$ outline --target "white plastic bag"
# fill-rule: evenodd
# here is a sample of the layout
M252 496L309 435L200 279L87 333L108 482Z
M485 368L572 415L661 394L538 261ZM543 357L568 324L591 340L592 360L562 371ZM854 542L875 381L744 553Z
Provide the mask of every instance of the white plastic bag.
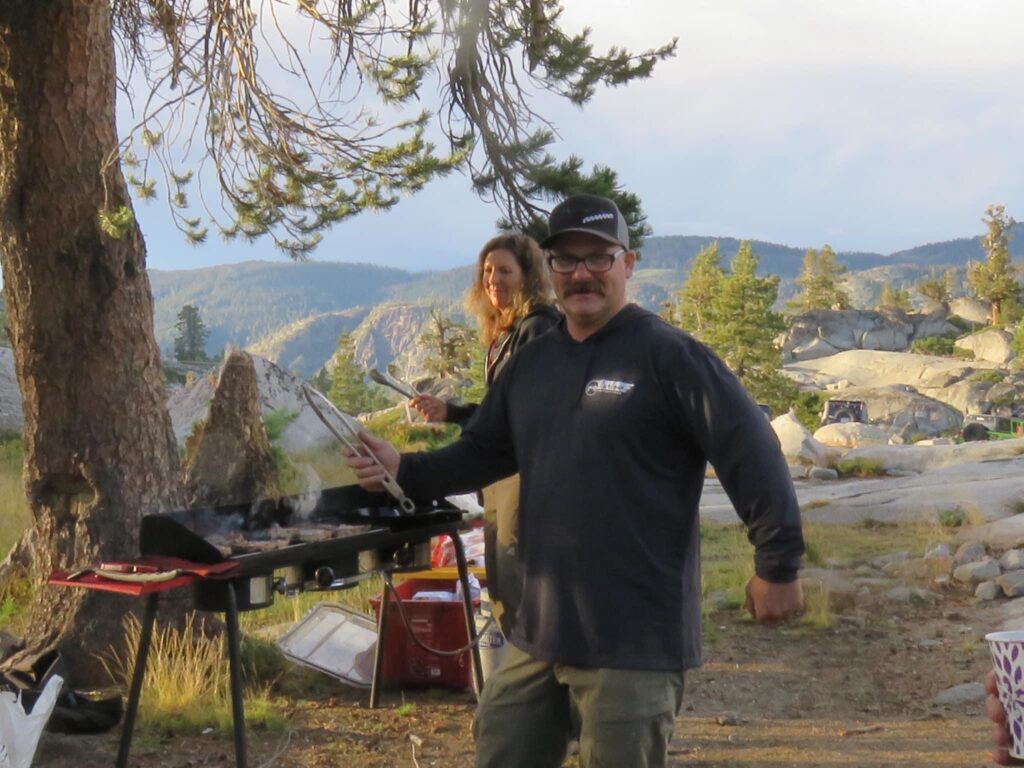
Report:
M468 574L468 579L471 601L478 601L480 598L480 591L481 589L480 582L473 573ZM454 594L456 600L462 600L462 584L460 580L456 581Z
M30 768L42 732L56 704L63 682L60 676L55 675L50 678L36 702L31 714L26 714L19 695L6 691L0 691L0 768Z

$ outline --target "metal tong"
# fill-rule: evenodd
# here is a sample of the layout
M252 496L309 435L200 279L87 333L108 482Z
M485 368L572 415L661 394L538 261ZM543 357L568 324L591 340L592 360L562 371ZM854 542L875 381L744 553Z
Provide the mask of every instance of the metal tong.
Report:
M390 388L407 398L413 398L419 394L412 386L389 375L381 372L375 369L368 369L368 376L375 382Z
M359 439L357 430L350 425L347 416L339 410L321 394L320 398L326 402L338 417L347 435L340 431L332 424L326 418L314 401L309 387L303 383L302 389L306 400L316 415L332 434L344 445L357 455L371 458L379 466L384 467L377 457ZM384 469L385 478L383 482L384 488L398 501L399 505L405 512L410 513L414 512L416 508L412 500L407 497L390 472Z
M103 563L95 566L80 568L69 573L65 578L69 581L74 581L90 573L106 579L131 583L155 583L168 581L183 575L188 575L193 572L180 569L161 570L153 566L130 564L119 564Z

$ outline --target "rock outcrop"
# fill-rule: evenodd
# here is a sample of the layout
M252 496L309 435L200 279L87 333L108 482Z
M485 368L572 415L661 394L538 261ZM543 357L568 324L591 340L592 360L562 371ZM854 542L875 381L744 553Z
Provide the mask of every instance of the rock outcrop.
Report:
M877 389L881 387L910 387L919 394L950 407L962 414L980 412L990 405L1024 403L1024 372L1012 372L992 362L978 361L969 362L950 358L906 353L853 350L828 357L787 365L784 372L804 387L831 390L850 400L858 388ZM881 410L869 403L869 413L872 422Z
M878 426L871 424L850 422L829 424L817 429L813 435L815 440L826 446L841 448L853 448L872 445L888 445L890 438L890 432Z
M954 346L958 349L966 350L973 353L974 359L997 363L1001 365L1007 363L1014 358L1015 354L1011 346L1013 336L1006 331L998 328L991 328L984 331L966 336L957 340Z
M783 454L789 464L799 467L828 466L828 452L824 445L817 441L796 417L792 410L787 413L775 418L770 424L779 439Z
M827 356L853 349L892 351L907 350L915 339L956 333L958 329L948 321L947 311L941 307L929 313L906 313L896 310L864 311L856 310L816 310L793 318L787 332L782 336L783 361L803 361Z
M376 307L363 321L353 335L355 339L354 361L368 368L382 368L394 360L411 379L425 369L424 361L428 351L418 341L430 318L431 306L404 304L393 304ZM449 313L456 322L464 322L465 318L459 311L453 310ZM328 369L334 365L329 360Z
M991 313L991 304L987 301L969 297L961 297L948 301L949 315L968 322L983 326L988 323Z
M336 445L336 439L322 423L305 398L302 380L261 357L251 356L258 392L259 407L263 417L275 411L283 411L291 416L276 445L289 454ZM216 383L216 372L214 371L173 392L168 403L174 433L179 445L183 445L196 422L202 422L209 411ZM357 427L359 423L350 417L337 411L318 394L314 393L320 412L337 429L344 429L346 424Z
M200 430L193 437L194 445L185 474L186 502L188 507L195 507L253 500L273 495L276 490L277 470L260 410L258 388L253 360L246 353L236 352L228 356L221 370L208 415Z

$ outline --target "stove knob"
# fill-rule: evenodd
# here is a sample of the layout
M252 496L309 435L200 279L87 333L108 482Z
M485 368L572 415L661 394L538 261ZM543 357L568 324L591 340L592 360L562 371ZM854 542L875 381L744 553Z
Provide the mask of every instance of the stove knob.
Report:
M409 566L413 563L415 554L413 549L408 546L404 546L404 547L395 551L392 559L396 566L405 568Z
M316 583L322 588L326 589L330 587L336 579L333 569L325 566L317 568L314 575Z

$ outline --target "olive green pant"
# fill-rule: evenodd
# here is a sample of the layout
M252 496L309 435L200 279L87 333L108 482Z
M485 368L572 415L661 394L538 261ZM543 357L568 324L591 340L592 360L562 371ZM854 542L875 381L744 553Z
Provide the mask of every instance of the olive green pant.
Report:
M579 739L579 764L581 768L664 768L667 760L667 749L683 693L683 671L663 672L576 667L539 661L513 646L508 646L500 666L484 684L474 725L477 768L557 768L564 763L571 738Z

